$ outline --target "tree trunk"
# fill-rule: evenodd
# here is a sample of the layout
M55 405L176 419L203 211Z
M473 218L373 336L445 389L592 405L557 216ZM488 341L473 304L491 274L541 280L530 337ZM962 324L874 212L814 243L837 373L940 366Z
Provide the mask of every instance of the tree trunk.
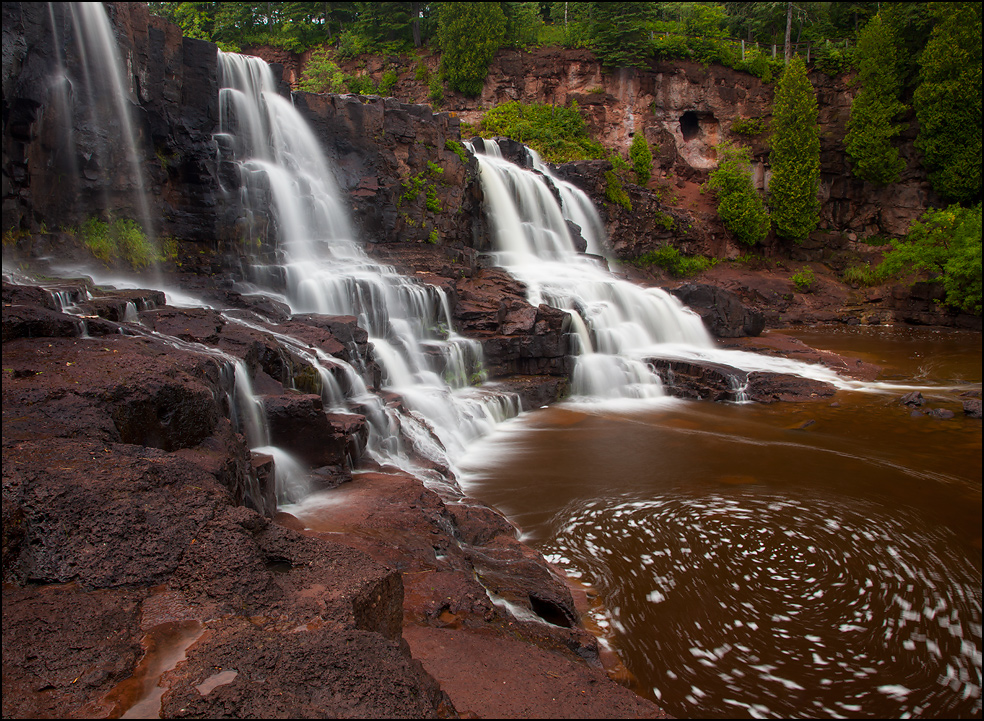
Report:
M784 57L787 64L791 59L792 52L791 43L791 30L793 6L792 2L787 2L787 9Z

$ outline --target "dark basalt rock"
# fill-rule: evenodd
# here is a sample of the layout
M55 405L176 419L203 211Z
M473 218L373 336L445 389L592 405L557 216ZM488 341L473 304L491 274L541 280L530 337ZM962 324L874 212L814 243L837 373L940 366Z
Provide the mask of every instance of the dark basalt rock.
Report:
M830 397L836 392L836 388L828 384L796 376L778 373L756 372L747 373L739 369L722 364L655 358L647 361L653 365L669 393L679 397L703 400L720 401L750 400L761 403L809 401Z
M742 303L736 294L719 287L703 284L689 283L669 291L682 302L700 315L709 331L718 338L730 338L760 335L765 327L765 318L763 314L749 309Z

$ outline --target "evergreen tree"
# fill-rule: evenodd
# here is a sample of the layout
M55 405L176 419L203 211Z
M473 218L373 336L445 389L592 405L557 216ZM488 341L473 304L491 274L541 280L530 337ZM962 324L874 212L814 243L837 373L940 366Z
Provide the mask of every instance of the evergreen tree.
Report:
M945 198L965 203L981 199L982 129L982 51L981 44L982 10L980 4L963 2L931 3L930 11L937 24L920 58L920 84L914 95L914 104L920 129L915 145L923 152L934 190Z
M772 178L770 184L770 204L778 235L783 238L801 242L816 228L819 220L819 202L817 197L819 186L820 150L817 101L814 90L807 76L803 60L795 56L786 67L776 89L773 109L771 153Z
M451 88L473 96L481 93L491 60L505 39L506 18L499 2L444 2L439 6L437 37L443 56L442 60L445 77Z
M845 146L853 162L853 173L860 178L882 184L895 182L906 165L891 140L900 133L903 126L892 122L907 109L899 100L900 85L896 69L895 45L889 29L877 14L864 28L858 38L859 79L862 88L852 103Z
M588 29L591 47L603 65L609 68L630 66L645 67L651 54L651 43L647 23L652 19L654 11L654 2L590 2L588 6Z

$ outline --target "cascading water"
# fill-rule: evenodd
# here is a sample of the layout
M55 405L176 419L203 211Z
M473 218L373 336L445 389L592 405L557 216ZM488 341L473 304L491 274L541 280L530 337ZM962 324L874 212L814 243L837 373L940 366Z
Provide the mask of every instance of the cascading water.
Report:
M505 159L495 140L477 139L468 144L479 161L487 211L495 232L497 262L527 286L528 300L535 305L543 302L570 313L576 340L572 395L581 400L652 398L663 396L662 384L648 360L654 358L673 358L725 364L747 373L757 371L791 374L828 383L840 388L877 391L886 384L866 384L841 377L828 368L781 358L770 358L753 353L716 348L700 317L662 289L641 287L612 275L602 255L605 233L588 196L576 186L556 178L534 152L530 151L534 171L527 170ZM566 221L577 223L592 255L577 252ZM742 401L744 391L736 385L735 398Z
M154 237L154 230L135 128L131 116L133 103L131 90L123 75L123 64L110 22L101 3L75 2L68 3L82 69L81 88L87 99L85 104L90 114L86 121L76 124L95 136L87 144L97 149L99 157L87 159L86 175L101 174L108 185L102 190L121 189L128 196L147 236ZM67 101L77 85L63 73L63 77L56 79L55 91ZM75 139L69 136L66 145L70 153L75 146ZM55 14L52 10L50 16L55 33ZM121 163L116 156L121 150L124 156ZM110 207L108 199L104 198L103 207ZM73 166L77 165L74 154L70 161ZM126 173L117 172L125 167Z
M561 184L543 172L530 172L504 159L495 141L486 140L472 144L479 160L485 196L498 245L497 261L528 287L528 299L532 304L546 303L571 313L578 349L572 387L575 396L597 398L649 398L663 395L659 378L644 361L659 346L674 344L710 349L712 342L699 317L663 290L652 288L645 289L613 277L602 259L578 253L565 221L581 222L582 234L597 254L601 249L600 223L592 218L593 207L585 194L569 183ZM558 203L550 185L559 188L563 204Z
M415 282L371 260L356 242L330 168L311 129L289 101L278 93L270 67L258 58L220 52L221 83L218 146L223 159L235 162L240 169L240 197L249 231L254 232L257 218L268 216L276 238L277 265L254 264L250 271L259 285L283 287L287 303L295 313L311 312L329 315L353 315L368 332L384 377L384 386L400 395L409 412L401 413L368 390L355 371L346 374L348 400L366 415L370 426L368 451L375 459L424 475L428 474L411 460L411 451L447 469L469 441L488 432L498 421L519 412L517 397L469 386L470 380L481 377L481 345L453 333L447 297L439 289ZM255 199L266 196L268 191L269 205Z

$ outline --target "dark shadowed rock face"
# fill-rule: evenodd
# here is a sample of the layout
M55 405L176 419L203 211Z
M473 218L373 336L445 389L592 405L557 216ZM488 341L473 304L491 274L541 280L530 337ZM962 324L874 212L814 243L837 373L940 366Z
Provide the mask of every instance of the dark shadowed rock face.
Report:
M674 295L682 302L700 315L709 331L718 338L730 338L746 336L758 336L765 329L765 319L763 314L751 310L744 306L736 294L715 286L691 283L683 285L670 291Z

